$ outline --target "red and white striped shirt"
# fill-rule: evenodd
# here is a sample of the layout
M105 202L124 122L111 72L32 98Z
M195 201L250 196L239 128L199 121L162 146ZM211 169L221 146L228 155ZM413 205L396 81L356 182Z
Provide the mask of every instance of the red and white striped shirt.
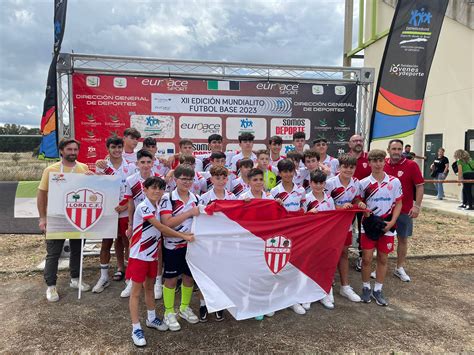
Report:
M156 206L152 204L148 198L145 198L144 201L139 204L136 209L133 218L133 233L130 242L130 248L129 257L135 259L146 261L153 261L158 259L159 244L161 241L161 232L153 226L149 221L151 218L155 218L159 219Z

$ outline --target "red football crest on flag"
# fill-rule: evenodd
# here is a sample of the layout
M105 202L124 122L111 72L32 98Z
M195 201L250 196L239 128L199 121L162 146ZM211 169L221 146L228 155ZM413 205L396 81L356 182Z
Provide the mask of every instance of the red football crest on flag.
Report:
M97 223L102 216L104 203L104 195L100 192L93 191L86 188L77 191L73 191L66 194L66 205L65 203L66 216L69 222L75 227L81 231L85 232L87 230Z
M288 262L290 258L291 246L291 240L283 236L275 236L265 240L265 256L266 262L270 270L276 275Z

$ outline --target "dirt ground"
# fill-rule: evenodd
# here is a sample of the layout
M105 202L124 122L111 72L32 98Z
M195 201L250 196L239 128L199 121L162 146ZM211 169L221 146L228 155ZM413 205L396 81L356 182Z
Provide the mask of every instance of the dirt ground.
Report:
M411 257L406 268L413 280L406 284L391 275L395 261L391 259L384 291L390 303L389 307L380 307L375 304L354 304L338 295L339 285L335 286L335 310L329 312L316 303L306 315L300 316L289 310L278 311L274 317L260 322L252 320L235 321L228 313L224 322L218 323L211 318L207 324L188 325L183 320L181 332L159 332L145 328L148 345L143 351L178 352L366 352L474 352L472 329L474 322L473 274L474 260L473 222L461 217L452 217L426 211L417 223L410 251L411 255L468 254L463 256L429 257ZM0 322L3 335L0 339L0 349L8 353L31 352L137 352L130 339L131 328L128 311L128 300L118 297L124 286L123 282L114 282L101 294L84 293L82 300L77 300L77 292L68 287L68 271L59 273L58 288L61 298L58 303L50 304L44 299L45 288L41 272L33 271L35 267L45 256L42 237L24 236L0 236ZM93 284L98 278L98 257L86 257L85 262L84 281ZM360 274L351 269L350 278L356 292L360 292ZM162 300L157 300L158 315L163 313ZM197 312L198 306L197 296L193 296L192 306ZM142 307L142 320L146 313Z

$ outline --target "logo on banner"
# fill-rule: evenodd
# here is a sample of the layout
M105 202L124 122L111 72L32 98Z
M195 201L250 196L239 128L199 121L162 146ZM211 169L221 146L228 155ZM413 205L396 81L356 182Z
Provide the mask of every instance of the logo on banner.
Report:
M427 11L426 12L424 8L421 8L421 10L412 10L410 19L408 23L413 26L417 26L418 27L425 24L429 25L430 24L432 15L431 12Z
M326 119L320 119L319 121L319 125L322 127L326 127L328 124Z
M130 125L135 128L141 133L142 137L167 138L174 138L175 134L175 120L173 116L163 115L132 115L130 118Z
M221 118L217 117L206 117L184 116L180 116L180 137L183 138L206 139L210 134L222 134L222 122Z
M99 87L100 83L100 78L96 76L87 76L86 79L86 85L89 87Z
M268 238L265 242L265 258L267 265L271 271L275 274L279 273L288 262L290 258L291 248L291 240L283 236L273 236L275 237Z
M265 83L259 83L256 85L256 89L259 90L264 90L269 91L278 90L281 95L297 95L299 90L299 84L289 83L272 83L269 82Z
M389 73L396 76L401 77L422 77L424 76L424 72L420 71L418 65L414 64L392 64L389 70Z
M97 157L97 155L96 148L93 146L89 146L87 149L87 157L89 158L93 158Z
M312 88L312 94L317 95L323 95L324 93L324 87L321 85L313 85Z
M405 29L401 32L399 45L404 51L411 52L418 52L425 50L426 44L431 37L432 33L430 26L431 24L432 13L422 8L420 9L413 9L410 14L410 18Z
M248 118L244 118L240 120L240 128L245 129L249 128L253 128L253 120L252 120Z
M299 118L283 118L285 119L277 118L273 118L270 123L271 123L270 127L271 135L276 135L281 136L283 140L292 140L293 133L300 132L306 132L306 139L310 139L310 131L311 125L309 119Z
M99 221L102 216L104 207L104 195L100 192L95 191L85 188L77 191L73 191L66 194L65 203L66 216L68 220L74 227L83 232L87 231Z
M127 86L127 79L125 78L119 77L115 77L113 80L113 86L116 88L126 88Z
M340 96L345 95L346 95L346 87L344 86L335 86L335 94Z

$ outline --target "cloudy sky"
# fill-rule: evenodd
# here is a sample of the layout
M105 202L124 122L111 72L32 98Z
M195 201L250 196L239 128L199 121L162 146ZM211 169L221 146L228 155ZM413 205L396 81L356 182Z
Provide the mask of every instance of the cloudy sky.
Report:
M277 64L341 66L342 59L344 0L241 0L237 1L173 0L69 0L66 29L61 52L121 55L181 59L236 61ZM42 110L47 73L51 58L53 39L53 0L0 0L0 123L14 123L31 126L39 126Z

